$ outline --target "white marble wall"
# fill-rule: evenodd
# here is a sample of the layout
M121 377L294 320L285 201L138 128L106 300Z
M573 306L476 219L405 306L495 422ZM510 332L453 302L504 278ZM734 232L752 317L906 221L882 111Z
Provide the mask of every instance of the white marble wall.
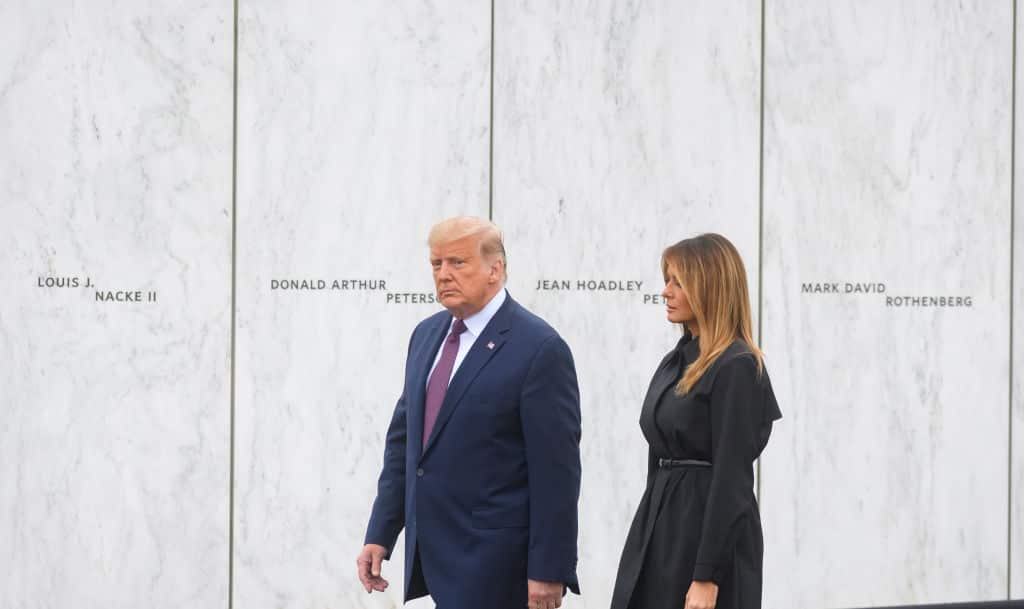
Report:
M387 302L433 291L426 240L430 225L444 217L461 213L488 215L490 9L480 2L317 3L243 0L240 4L238 206L237 478L234 601L236 607L393 607L401 605L403 566L401 549L384 568L392 588L385 594L366 595L355 576L355 557L361 547L383 455L384 435L399 392L409 335L416 322L439 309L436 304ZM326 280L325 290L274 290L273 280ZM384 281L385 289L345 289L343 280Z
M636 418L653 366L678 337L651 296L660 292L659 255L666 245L703 231L721 231L735 242L746 262L755 312L763 301L763 346L784 414L762 462L761 497L766 546L765 607L827 608L1024 597L1024 216L1018 208L1011 254L1012 1L766 0L764 64L759 0L530 2L457 2L329 3L239 0L236 350L231 354L233 9L230 3L84 5L65 1L0 5L0 252L7 262L0 269L0 477L0 607L226 607L230 591L235 607L399 607L402 587L402 549L385 568L393 589L368 597L355 579L354 557L362 543L410 330L437 305L414 301L432 293L425 236L434 221L462 212L492 217L506 232L512 295L558 328L574 350L582 389L584 425L580 573L584 596L567 598L566 609L607 607L624 535L642 491L646 451ZM231 366L235 366L234 548L229 550ZM971 297L970 307L894 306L885 300L910 296ZM763 245L759 236L760 104L764 65ZM156 302L99 302L95 292L137 291ZM1014 342L1009 344L1011 256L1015 257ZM802 293L803 284L834 284L842 293ZM884 285L884 293L845 293L848 284ZM276 289L279 280L305 282L315 289ZM577 281L604 282L605 289L578 289Z
M74 2L9 2L0 7L0 257L0 395L0 607L219 608L228 596L228 536L231 184L231 5L191 1L151 4L114 0L100 7ZM144 302L99 302L96 293L142 291ZM73 287L44 287L48 281Z
M573 350L581 388L584 437L579 574L583 597L569 597L564 607L607 608L622 546L645 481L647 449L638 426L640 405L655 366L679 338L678 330L664 319L664 305L644 301L644 296L661 292L660 256L664 247L686 237L711 230L724 233L736 243L749 266L753 294L757 294L759 51L759 7L757 1L623 3L610 0L590 3L497 3L495 19L494 168L494 219L506 232L511 294L558 329ZM636 290L582 291L576 288L578 281L643 282ZM538 289L538 281L569 281L570 290Z
M1024 101L1020 98L1024 81L1024 62L1020 61L1024 15L1018 8L1017 19L1016 116L1014 184L1015 188L1015 207L1013 231L1014 288L1013 299L1013 348L1011 431L1012 436L1011 461L1012 474L1010 487L1011 505L1010 534L1010 598L1024 598L1024 204L1024 162L1021 158L1022 144L1024 140L1024 125L1020 122L1024 112Z
M1012 5L1008 2L774 1L767 3L765 72L764 245L764 349L774 356L774 381L786 416L762 462L762 507L766 532L766 606L835 607L1005 599L1007 590L1007 467L1009 267ZM887 307L887 296L972 297L971 307ZM803 294L802 283L837 282L841 294ZM846 283L884 284L886 293L846 293Z

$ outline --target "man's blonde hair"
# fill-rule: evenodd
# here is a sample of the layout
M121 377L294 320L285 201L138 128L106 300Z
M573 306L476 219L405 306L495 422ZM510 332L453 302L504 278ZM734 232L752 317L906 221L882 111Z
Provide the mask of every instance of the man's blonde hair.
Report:
M502 262L503 271L507 274L507 260L501 231L494 223L482 218L471 216L458 216L441 221L433 226L428 237L428 246L432 248L436 246L472 236L477 236L480 244L480 254L485 260L492 261L499 258Z

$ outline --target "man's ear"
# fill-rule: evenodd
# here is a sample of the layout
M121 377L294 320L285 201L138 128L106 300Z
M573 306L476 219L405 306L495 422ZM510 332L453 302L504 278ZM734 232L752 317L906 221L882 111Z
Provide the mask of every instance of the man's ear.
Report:
M497 258L492 263L490 267L490 274L489 278L492 282L495 281L500 281L502 274L503 268L503 264L501 258Z

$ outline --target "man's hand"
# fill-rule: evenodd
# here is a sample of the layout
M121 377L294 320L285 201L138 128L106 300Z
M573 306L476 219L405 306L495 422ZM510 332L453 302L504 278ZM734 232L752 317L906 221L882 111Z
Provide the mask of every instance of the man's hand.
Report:
M528 580L528 603L527 607L530 609L556 609L561 607L564 588L563 583L547 582L532 580Z
M386 590L389 584L381 575L381 566L387 551L385 547L375 544L366 544L357 558L357 569L359 579L367 593L374 591L382 592Z
M712 609L716 606L718 587L714 582L706 581L692 581L685 599L685 609Z

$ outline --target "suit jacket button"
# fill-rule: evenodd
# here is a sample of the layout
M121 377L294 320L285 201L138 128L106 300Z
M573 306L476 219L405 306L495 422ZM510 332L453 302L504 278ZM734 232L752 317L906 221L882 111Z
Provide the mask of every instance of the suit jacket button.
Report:
M417 475L418 477L422 477L424 475L424 471L422 468L418 468L420 469L417 469Z

